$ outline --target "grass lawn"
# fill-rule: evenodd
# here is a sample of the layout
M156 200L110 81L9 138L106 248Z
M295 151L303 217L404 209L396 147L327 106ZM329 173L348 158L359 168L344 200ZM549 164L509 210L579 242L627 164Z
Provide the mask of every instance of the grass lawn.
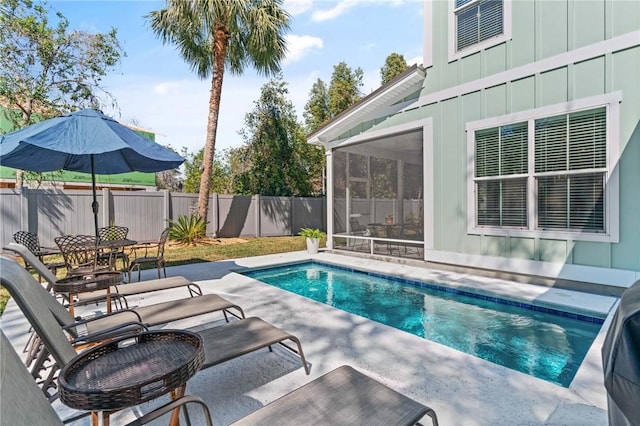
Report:
M276 237L213 239L195 246L181 246L170 242L165 248L165 258L168 266L197 263L255 256L304 250L306 246L304 239L299 236L288 236L286 237ZM0 286L0 316L3 311L10 296L6 290ZM322 248L325 244L324 239L321 243Z

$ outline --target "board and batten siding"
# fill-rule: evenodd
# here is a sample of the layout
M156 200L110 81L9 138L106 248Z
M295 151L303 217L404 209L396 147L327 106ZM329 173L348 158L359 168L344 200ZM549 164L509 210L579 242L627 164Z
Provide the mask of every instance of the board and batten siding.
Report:
M343 145L367 141L367 133L373 139L393 135L397 128L409 128L431 118L430 135L425 136L425 151L430 153L431 163L425 163L425 201L425 220L433 222L432 236L427 236L426 260L576 279L613 282L622 277L625 286L640 277L640 182L640 2L607 0L511 1L511 37L506 41L451 61L449 49L450 1L425 1L425 57L426 77L420 95L390 115L387 109L372 113L330 143ZM521 114L535 114L539 110L585 100L620 96L613 132L618 150L612 157L617 159L611 170L619 177L619 194L611 202L617 204L618 241L586 241L575 238L508 236L474 234L469 232L469 198L468 181L470 168L469 143L466 132L467 123Z

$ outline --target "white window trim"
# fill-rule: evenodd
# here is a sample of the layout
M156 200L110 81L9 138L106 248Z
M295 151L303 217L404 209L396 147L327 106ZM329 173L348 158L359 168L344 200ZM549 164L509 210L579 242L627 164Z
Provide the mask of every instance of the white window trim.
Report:
M552 105L536 109L466 123L465 129L467 137L467 233L475 235L523 237L561 240L568 240L619 243L619 171L617 165L620 156L619 143L619 127L620 105L622 101L622 92L616 92L608 94L591 97L565 103ZM607 122L607 166L605 200L605 233L591 233L582 231L535 230L535 204L534 189L530 184L528 209L529 219L529 229L516 229L476 227L476 215L474 177L475 141L475 130L495 127L588 109L606 106ZM529 158L530 171L533 159ZM530 144L533 139L529 138Z
M503 16L504 20L503 25L503 34L467 47L459 51L456 48L456 22L454 10L455 10L455 0L449 0L448 27L448 61L451 62L473 54L499 44L503 43L512 38L512 0L503 0Z

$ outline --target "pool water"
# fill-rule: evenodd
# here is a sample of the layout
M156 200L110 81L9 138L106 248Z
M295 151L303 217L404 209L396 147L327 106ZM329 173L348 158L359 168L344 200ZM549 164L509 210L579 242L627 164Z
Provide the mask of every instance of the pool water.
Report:
M305 263L243 272L243 274L276 287L413 334L489 361L568 388L602 324L603 319L565 313L555 310L509 301L478 295L446 288L440 284L416 282L341 268L316 262Z

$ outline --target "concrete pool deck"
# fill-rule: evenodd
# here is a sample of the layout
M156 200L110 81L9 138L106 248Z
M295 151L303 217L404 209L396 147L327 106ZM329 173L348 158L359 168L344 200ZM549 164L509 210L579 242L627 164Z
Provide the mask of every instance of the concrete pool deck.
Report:
M311 259L422 280L432 280L452 286L488 290L504 297L541 303L547 306L561 305L579 307L579 311L606 316L616 307L617 298L511 282L503 280L323 252L313 256L301 251L282 254L179 266L168 268L168 276L182 275L200 284L205 293L216 293L240 305L248 316L257 316L297 336L311 366L311 375L305 375L298 358L282 348L276 346L273 353L261 350L199 372L188 382L187 393L201 396L209 407L215 425L225 425L246 415L282 395L343 364L348 364L435 410L441 425L562 425L599 426L607 424L606 393L603 384L600 350L610 318L606 321L570 388L564 388L392 328L273 287L234 272L240 268L252 268ZM0 326L20 354L27 338L28 324L14 302L10 301L0 321ZM176 289L127 299L132 306L188 297L185 289ZM223 323L222 314L205 315L167 325L161 328L203 328ZM161 399L113 414L111 424L121 424L167 400ZM54 405L63 419L75 412L56 401ZM155 271L143 271L144 279L154 278ZM194 424L201 424L194 408ZM76 424L90 424L89 418L85 418Z

